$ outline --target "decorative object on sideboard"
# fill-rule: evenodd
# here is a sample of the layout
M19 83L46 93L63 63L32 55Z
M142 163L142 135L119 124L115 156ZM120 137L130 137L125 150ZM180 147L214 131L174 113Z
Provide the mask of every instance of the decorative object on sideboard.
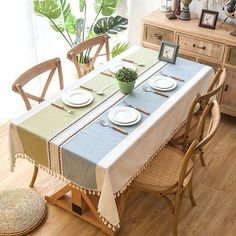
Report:
M218 12L216 11L209 11L211 10L202 9L201 18L200 16L199 26L202 27L213 29L215 29L218 16Z
M181 0L181 1L183 5L183 7L181 11L179 19L184 20L190 20L191 18L189 8L189 6L192 1L193 0Z
M179 16L181 11L181 0L177 0L176 2L175 11L174 9L174 14L177 16Z
M221 5L219 5L219 0L204 0L203 6L202 9L213 10L212 8L214 8Z
M169 12L173 9L171 7L172 5L172 0L161 0L161 5L160 10L165 12Z
M180 13L180 4L179 0L172 0L171 7L172 12L171 13L167 13L166 16L169 20L177 19L177 15L175 13L177 6L177 2L179 2L178 7L179 5L179 11L178 16Z
M161 41L160 51L159 54L158 59L164 61L169 62L173 64L175 64L176 59L177 57L179 46L178 44L168 42L164 41Z
M235 19L236 17L236 0L226 0L224 3L223 7L223 11L224 11L227 17L226 17L222 23L222 24L229 18ZM230 33L232 36L236 36L236 31L234 31Z

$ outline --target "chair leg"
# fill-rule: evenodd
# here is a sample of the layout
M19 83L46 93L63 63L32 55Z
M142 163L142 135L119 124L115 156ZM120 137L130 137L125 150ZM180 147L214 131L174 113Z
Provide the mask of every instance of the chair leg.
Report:
M193 192L192 181L192 176L189 182L188 189L189 196L192 206L196 206L196 202L194 198Z
M178 229L177 225L178 221L178 217L181 206L182 197L182 193L181 195L176 195L175 207L173 217L173 227L172 225L173 231L173 236L177 236L178 234Z
M38 171L38 166L34 165L34 170L33 175L31 181L29 185L30 188L33 188L34 186L35 181L37 177Z
M199 157L200 157L201 164L204 168L206 166L204 158L204 153L202 149L198 150L200 151Z

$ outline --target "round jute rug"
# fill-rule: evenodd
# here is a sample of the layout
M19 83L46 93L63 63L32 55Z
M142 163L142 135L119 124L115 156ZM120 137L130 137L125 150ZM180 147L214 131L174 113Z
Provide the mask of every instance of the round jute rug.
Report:
M12 236L25 235L34 229L41 224L46 215L46 204L43 198L37 193L29 189L18 188L16 189L12 189L4 191L0 193L0 236L6 236L10 235Z

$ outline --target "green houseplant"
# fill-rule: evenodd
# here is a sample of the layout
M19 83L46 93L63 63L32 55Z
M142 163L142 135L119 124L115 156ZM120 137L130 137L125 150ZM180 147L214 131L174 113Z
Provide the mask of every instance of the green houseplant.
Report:
M132 92L134 88L135 84L135 82L138 76L137 72L129 68L126 68L124 67L118 71L115 75L116 79L118 80L120 91L125 94L128 94Z
M46 17L49 21L51 27L63 37L67 44L71 47L87 39L94 37L99 34L103 34L106 33L110 35L114 35L119 33L127 28L128 21L125 17L119 16L114 15L118 7L121 0L94 0L93 5L94 14L95 16L91 25L87 23L88 16L88 12L92 13L88 9L87 2L92 0L78 0L78 6L80 13L80 17L76 18L72 13L72 9L68 0L34 0L34 8L35 14L42 17ZM114 57L128 48L128 44L124 43L119 43L113 47L112 52L112 56ZM90 50L87 50L84 55L80 55L79 62L84 63L89 62L90 58Z

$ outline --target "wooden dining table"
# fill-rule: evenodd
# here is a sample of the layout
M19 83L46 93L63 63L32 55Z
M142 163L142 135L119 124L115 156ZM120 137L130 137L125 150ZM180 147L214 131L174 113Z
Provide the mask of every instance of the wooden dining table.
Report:
M64 181L65 186L52 195L45 197L48 202L59 206L102 229L106 234L115 235L120 226L119 203L120 197L132 181L150 162L153 156L161 150L185 121L187 115L187 111L196 95L206 92L213 76L213 69L208 66L178 57L176 63L172 64L158 60L158 52L150 49L134 46L123 53L76 81L65 89L36 106L21 116L11 121L9 133L10 138L11 166L13 171L17 158L25 158L53 176ZM122 94L119 90L118 84L110 68L122 61L122 59L130 60L135 66L138 76L134 91L129 94ZM125 133L110 127L114 125L107 116L111 110L119 106L123 107L132 106L140 112L140 120L136 124L125 126L115 125ZM85 106L79 107L69 106L63 103L63 97L77 90L88 91L84 87L92 89L92 101ZM169 96L167 97L157 93L150 86L150 80L155 77L164 74L175 79L176 86L171 91L161 91ZM70 192L70 197L66 199L62 197ZM103 127L101 120L109 125ZM96 91L104 91L97 95ZM66 111L72 110L73 114ZM64 110L59 108L64 106Z

